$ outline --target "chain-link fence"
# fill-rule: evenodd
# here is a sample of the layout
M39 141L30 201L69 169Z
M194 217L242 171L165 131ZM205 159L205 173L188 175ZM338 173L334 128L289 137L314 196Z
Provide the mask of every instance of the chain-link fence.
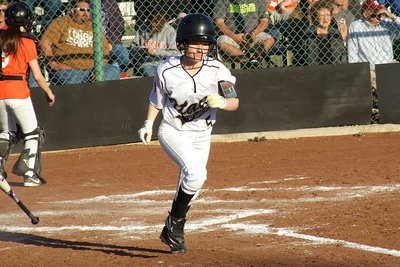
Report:
M84 2L62 0L23 0L31 5L37 15L33 34L40 38L40 61L50 84L61 84L76 83L100 80L112 80L130 77L152 76L158 63L168 56L180 55L175 43L176 29L180 19L189 13L197 12L206 14L212 18L215 23L218 37L219 59L232 69L245 69L334 64L352 62L371 62L371 66L380 63L388 63L400 58L400 42L396 40L400 35L399 3L395 0L386 0L384 10L377 1L339 0L252 0L209 0L197 1L175 0L144 0L138 1L93 0ZM96 44L96 30L93 34L92 25L85 20L96 23L96 19L102 24ZM102 72L93 72L96 61L98 65L103 65ZM96 55L94 47L102 47L101 53Z

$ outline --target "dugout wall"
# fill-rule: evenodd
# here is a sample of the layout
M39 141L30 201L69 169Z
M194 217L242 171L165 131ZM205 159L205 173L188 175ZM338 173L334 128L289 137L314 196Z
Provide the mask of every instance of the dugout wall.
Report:
M232 72L237 78L237 89L240 99L240 109L235 112L219 112L213 134L268 131L348 125L369 124L371 107L369 63L350 64L250 70L237 70ZM32 98L39 121L46 131L44 150L54 150L92 146L140 142L136 131L142 126L147 109L149 91L152 85L152 78L138 78L116 81L58 86L53 87L56 97L56 105L49 108L42 91L38 88L32 88ZM157 127L161 117L160 115L154 127ZM157 137L155 129L153 138Z

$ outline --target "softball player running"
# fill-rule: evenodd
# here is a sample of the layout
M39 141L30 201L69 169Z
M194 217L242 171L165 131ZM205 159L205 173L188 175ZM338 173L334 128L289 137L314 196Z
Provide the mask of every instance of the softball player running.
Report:
M196 13L185 16L178 25L176 41L178 49L183 52L183 56L170 57L159 65L155 74L153 86L150 95L147 116L143 126L139 131L139 136L144 144L148 144L151 139L153 122L161 109L163 113L163 119L158 131L158 138L163 149L180 168L178 184L171 210L165 221L165 225L160 236L161 241L169 246L172 253L186 253L184 234L184 226L190 202L195 199L207 178L207 172L206 167L209 155L212 127L216 120L216 113L217 109L233 111L238 108L239 102L234 87L236 79L224 65L212 57L216 55L216 39L214 26L210 18L205 15Z
M30 92L27 80L27 72L29 68L32 72L34 77L38 84L45 92L50 106L54 105L55 97L45 80L38 65L38 58L36 44L33 37L26 33L30 31L33 21L33 13L25 3L19 2L15 2L9 6L5 13L6 23L8 28L0 31L0 50L2 53L2 59L0 67L0 125L1 129L0 138L0 175L6 178L5 165L6 161L14 145L18 142L17 132L17 123L22 131L22 138L24 138L24 149L13 168L13 173L24 177L24 186L36 186L46 182L40 176L41 167L40 160L40 144L43 140L43 130L39 128L33 105L30 96Z

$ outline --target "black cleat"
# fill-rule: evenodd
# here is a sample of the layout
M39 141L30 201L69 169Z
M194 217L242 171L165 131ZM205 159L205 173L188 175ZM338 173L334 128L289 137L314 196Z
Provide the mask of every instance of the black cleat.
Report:
M184 225L187 219L183 218L176 218L170 215L166 218L165 225L160 236L161 241L165 244L169 246L171 250L171 253L182 253L182 254L187 252L187 248L185 247L184 232Z

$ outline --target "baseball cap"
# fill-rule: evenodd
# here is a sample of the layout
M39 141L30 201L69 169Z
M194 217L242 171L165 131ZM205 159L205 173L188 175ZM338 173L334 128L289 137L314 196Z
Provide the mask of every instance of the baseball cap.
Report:
M384 5L380 3L376 0L367 0L363 3L362 8L363 11L369 10L373 10L372 11L376 12L380 10L384 7Z

